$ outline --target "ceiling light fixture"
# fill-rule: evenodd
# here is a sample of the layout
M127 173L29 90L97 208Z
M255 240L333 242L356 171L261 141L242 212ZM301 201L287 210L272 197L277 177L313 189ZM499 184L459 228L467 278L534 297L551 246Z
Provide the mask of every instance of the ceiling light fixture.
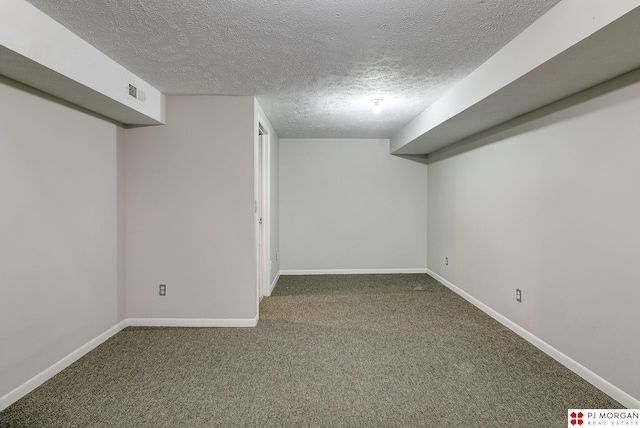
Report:
M373 111L376 115L377 114L381 112L381 105L383 101L383 99L374 99L370 101L374 104Z

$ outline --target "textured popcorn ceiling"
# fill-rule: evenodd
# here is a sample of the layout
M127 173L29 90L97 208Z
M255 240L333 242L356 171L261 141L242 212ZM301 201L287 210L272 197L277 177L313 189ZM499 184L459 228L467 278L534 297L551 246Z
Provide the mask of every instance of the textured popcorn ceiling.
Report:
M437 99L450 87L477 67L555 4L555 0L283 0L28 0L34 5L167 95L194 94L256 95L280 137L327 137L388 138ZM382 113L374 114L370 99L383 98Z

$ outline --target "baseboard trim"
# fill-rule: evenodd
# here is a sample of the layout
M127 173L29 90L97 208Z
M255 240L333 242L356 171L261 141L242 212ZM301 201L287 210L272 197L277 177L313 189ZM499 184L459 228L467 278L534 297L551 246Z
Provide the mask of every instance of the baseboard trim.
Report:
M364 274L416 274L427 273L427 268L401 268L399 269L330 269L308 270L281 270L279 275L341 275Z
M51 366L16 388L4 396L0 398L0 412L44 383L107 340L128 326L127 319L117 324L60 360Z
M130 318L127 320L129 326L157 327L255 327L258 322L258 315L254 318L244 319L237 318L221 319L195 318Z
M528 331L456 286L429 269L428 274L451 290L459 295L505 326L572 371L629 409L640 409L640 401L590 370Z
M2 397L0 397L0 412L29 393L78 360L92 350L113 336L127 327L132 326L157 326L180 327L255 327L258 322L258 315L254 318L246 319L180 319L176 318L162 319L155 319L133 318L125 319L71 353L42 372L38 374Z
M270 296L272 293L281 275L281 272L279 271L271 284L269 289L268 292L267 296Z

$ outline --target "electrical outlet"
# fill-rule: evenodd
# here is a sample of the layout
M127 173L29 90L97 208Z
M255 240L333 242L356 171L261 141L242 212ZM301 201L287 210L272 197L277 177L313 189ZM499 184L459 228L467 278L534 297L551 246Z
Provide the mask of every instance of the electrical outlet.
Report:
M522 302L522 293L520 289L516 289L516 298L517 302Z
M280 260L279 259L279 252L276 252L276 261Z
M166 296L166 285L164 284L160 284L159 287L159 296Z
M445 266L448 266L449 265L449 261L448 257L445 257Z

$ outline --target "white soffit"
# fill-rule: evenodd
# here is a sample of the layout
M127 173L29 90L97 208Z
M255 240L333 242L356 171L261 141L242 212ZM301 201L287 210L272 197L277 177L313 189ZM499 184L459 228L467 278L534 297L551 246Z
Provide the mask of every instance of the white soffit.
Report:
M42 91L122 124L134 126L160 124L164 122L164 95L27 2L22 0L0 0L0 74L18 82ZM129 84L137 88L137 98L129 95Z
M624 0L612 2L593 0L563 0L487 61L400 130L391 140L391 153L400 155L427 154L472 135L640 67L640 50L637 46L640 35L640 0Z

